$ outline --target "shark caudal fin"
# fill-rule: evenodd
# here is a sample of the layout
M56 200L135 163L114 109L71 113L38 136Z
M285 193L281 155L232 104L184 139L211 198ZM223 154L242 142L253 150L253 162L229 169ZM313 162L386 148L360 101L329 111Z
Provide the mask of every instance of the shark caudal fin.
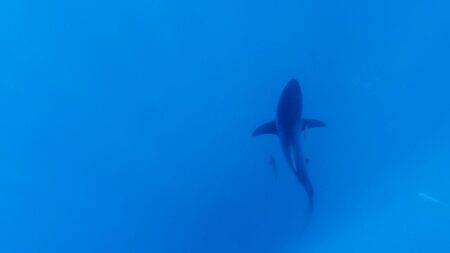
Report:
M273 120L262 125L255 129L253 133L252 132L252 136L255 136L267 134L271 134L278 135L278 133L275 120Z
M324 127L326 127L326 124L323 122L319 120L313 119L304 118L302 124L302 130L305 130L309 128Z
M297 170L297 171L296 175L298 180L301 184L303 187L308 198L308 212L312 212L314 208L314 190L310 180L305 170Z
M312 186L311 182L305 170L298 170L296 176L299 181L303 187L307 196L308 200L308 204L307 209L305 214L305 218L301 229L302 231L306 229L309 224L311 220L314 209L314 190Z
M307 172L307 164L309 163L309 159L305 158L300 151L300 144L298 141L295 145L295 160L294 158L296 170L295 175L297 179L302 186L307 196L308 200L308 205L305 218L304 227L306 227L309 223L314 210L314 191L313 186Z

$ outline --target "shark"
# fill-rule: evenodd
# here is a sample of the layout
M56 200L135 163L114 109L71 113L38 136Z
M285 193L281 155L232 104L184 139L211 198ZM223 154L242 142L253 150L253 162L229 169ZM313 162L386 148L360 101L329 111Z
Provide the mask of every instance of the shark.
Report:
M314 189L307 171L307 167L309 160L304 155L302 147L301 134L307 129L326 126L324 122L316 119L303 118L303 100L302 91L299 82L294 78L289 81L285 86L282 92L278 102L275 119L261 125L253 131L252 136L257 136L270 134L278 137L286 161L295 176L304 189L308 198L308 220L314 208Z

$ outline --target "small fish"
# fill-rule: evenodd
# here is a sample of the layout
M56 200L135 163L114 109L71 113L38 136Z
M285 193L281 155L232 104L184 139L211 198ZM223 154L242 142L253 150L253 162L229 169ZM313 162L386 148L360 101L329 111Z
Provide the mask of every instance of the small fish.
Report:
M270 155L269 158L268 164L269 162L269 164L272 168L275 178L276 180L278 176L277 167L276 161L273 155Z

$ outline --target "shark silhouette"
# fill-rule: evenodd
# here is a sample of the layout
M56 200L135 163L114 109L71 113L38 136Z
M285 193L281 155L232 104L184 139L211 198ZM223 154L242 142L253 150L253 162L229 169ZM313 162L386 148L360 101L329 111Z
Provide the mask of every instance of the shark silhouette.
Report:
M282 150L289 166L300 183L303 187L308 197L309 202L308 215L308 221L314 207L314 190L307 172L308 159L304 157L302 150L301 135L302 131L310 128L319 127L325 127L325 124L319 120L303 118L302 111L303 104L301 87L296 79L291 79L285 87L280 97L277 108L276 116L275 120L271 121L260 126L253 131L253 136L268 134L278 135Z

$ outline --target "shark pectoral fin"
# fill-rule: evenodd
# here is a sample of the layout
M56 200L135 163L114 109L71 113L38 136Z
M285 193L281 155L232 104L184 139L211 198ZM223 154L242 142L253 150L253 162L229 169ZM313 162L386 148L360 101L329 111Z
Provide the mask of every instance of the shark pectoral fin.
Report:
M267 134L271 134L278 135L277 126L276 128L276 123L273 119L273 121L271 121L262 125L255 129L252 135L253 136L255 136Z
M325 123L319 120L313 119L309 119L305 118L304 120L303 118L302 130L305 130L309 128L322 127L326 127Z

